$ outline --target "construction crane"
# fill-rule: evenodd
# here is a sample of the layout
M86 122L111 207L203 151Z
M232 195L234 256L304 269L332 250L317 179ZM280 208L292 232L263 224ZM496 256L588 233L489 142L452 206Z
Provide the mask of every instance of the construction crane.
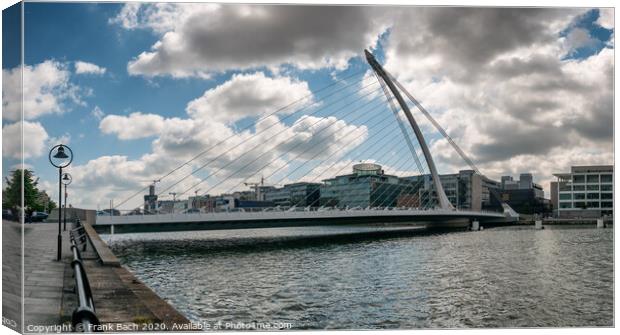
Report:
M260 200L259 201L263 200L262 197L262 191L261 189L264 185L264 177L261 176L261 178L260 182L244 182L244 185L249 187L254 190L256 196L256 200Z

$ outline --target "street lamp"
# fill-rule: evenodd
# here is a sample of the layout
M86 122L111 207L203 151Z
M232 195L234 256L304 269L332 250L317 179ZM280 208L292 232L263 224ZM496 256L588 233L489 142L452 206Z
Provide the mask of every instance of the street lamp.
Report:
M61 233L62 215L62 169L70 165L73 159L73 153L71 149L67 146L62 144L58 144L50 149L48 157L51 164L55 167L59 169L59 203L58 210L59 208L58 221L58 240L57 261L60 261L61 257L62 249L62 237ZM65 149L68 150L69 154L65 153Z
M61 183L65 185L64 201L63 220L63 231L66 231L66 219L67 199L67 186L72 182L72 178L70 174L68 173L64 173L61 180L63 182Z

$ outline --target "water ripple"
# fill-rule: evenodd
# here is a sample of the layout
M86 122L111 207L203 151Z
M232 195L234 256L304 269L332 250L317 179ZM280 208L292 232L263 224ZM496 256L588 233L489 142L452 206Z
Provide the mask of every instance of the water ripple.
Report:
M522 229L490 229L474 233L465 232L433 235L350 240L328 238L290 239L291 231L279 230L265 236L263 232L208 232L192 232L135 236L116 236L108 241L126 266L155 291L192 320L208 322L291 322L295 329L362 329L423 328L613 326L613 229L581 229L552 227L544 230Z

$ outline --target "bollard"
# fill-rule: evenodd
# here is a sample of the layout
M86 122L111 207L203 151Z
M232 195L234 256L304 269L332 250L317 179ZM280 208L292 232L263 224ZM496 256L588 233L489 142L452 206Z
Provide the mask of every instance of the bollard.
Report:
M542 220L535 220L535 229L540 229L544 228L542 226Z
M596 220L597 224L597 228L605 228L604 220L601 218L600 218Z
M480 229L479 222L480 221L475 220L473 222L472 220L471 226L471 230L474 231L478 231Z

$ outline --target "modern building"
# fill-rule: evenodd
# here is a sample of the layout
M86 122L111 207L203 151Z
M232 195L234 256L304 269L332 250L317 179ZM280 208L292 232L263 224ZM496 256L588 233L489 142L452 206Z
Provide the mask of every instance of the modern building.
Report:
M397 205L399 196L407 192L414 194L416 193L411 188L411 181L402 179L397 176L385 174L381 166L373 163L361 163L353 166L353 173L324 180L324 184L320 186L320 205L324 206L342 208L352 208L357 207L361 208L374 207L393 207Z
M153 213L157 212L158 206L158 197L155 193L155 186L156 185L152 184L149 187L149 193L148 195L144 195L144 213L147 214Z
M299 182L300 183L287 184L280 188L271 187L271 188L261 190L264 201L271 202L277 206L286 207L306 207L308 206L319 207L320 190L321 184L317 183Z
M500 208L500 204L498 199L492 195L492 190L500 191L501 183L490 179L477 173L472 170L462 170L454 174L444 174L439 176L446 195L453 206L458 209L476 210ZM437 200L432 181L431 175L422 175L402 178L410 181L419 194L417 198L420 202L420 207L431 207L437 205Z
M172 213L175 206L174 201L172 200L158 200L157 203L157 212L160 213Z
M520 173L519 180L515 180L510 176L502 176L501 179L501 195L502 201L506 203L517 212L523 214L544 214L550 212L550 204L549 200L544 198L544 190L540 184L534 183L532 173Z
M558 179L551 187L555 187L555 191L552 189L551 193L557 193L557 204L554 204L555 214L559 217L599 217L613 214L613 165L593 165L591 166L572 166L570 173L557 173L553 175Z
M246 210L250 211L255 210L261 210L267 208L274 207L274 203L269 201L247 200L238 198L233 195L223 195L215 197L215 204L214 211L219 211Z

